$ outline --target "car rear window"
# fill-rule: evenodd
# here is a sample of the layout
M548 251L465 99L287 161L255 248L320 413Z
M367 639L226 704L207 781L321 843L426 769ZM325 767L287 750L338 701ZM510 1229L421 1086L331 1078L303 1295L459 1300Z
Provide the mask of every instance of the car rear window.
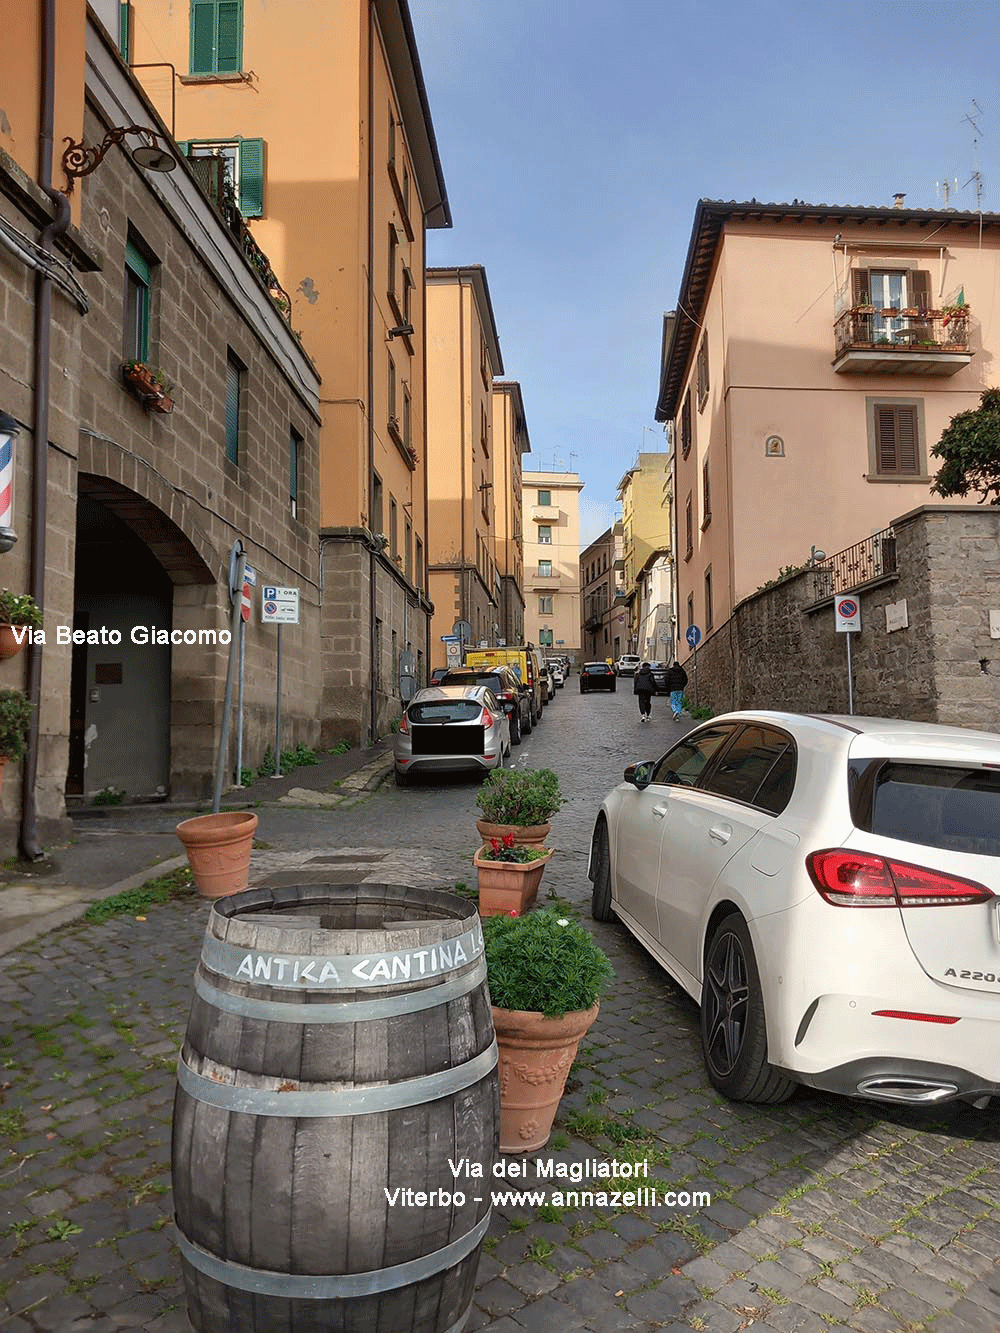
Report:
M1000 771L967 766L942 766L891 760L874 761L853 761L850 765L852 815L856 826L867 832L935 848L1000 857Z
M505 688L504 679L495 673L460 673L454 672L449 674L442 680L441 684L456 684L485 686L497 693Z
M583 668L585 674L591 674L595 675L600 674L609 674L611 669L611 668L605 665L590 665Z
M408 710L408 718L413 723L430 723L439 724L451 722L465 722L479 720L482 710L482 705L473 699L457 699L455 700L440 700L411 704Z

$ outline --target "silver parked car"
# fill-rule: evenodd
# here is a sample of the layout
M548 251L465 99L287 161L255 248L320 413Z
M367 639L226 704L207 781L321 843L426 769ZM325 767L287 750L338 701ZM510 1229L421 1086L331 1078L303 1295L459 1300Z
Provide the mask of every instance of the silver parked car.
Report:
M442 685L420 689L406 707L397 731L394 744L395 779L398 786L406 786L414 773L486 770L502 767L511 750L509 722L504 707L488 687L475 685Z

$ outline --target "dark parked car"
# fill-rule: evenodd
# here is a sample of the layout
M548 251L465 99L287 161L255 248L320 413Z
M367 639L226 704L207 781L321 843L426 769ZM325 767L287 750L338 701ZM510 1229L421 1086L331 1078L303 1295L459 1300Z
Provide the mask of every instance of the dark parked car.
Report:
M532 732L531 706L532 698L530 690L523 686L512 666L498 665L488 670L469 668L455 668L445 673L437 683L444 685L479 685L488 687L503 706L509 720L511 745L519 745L523 736Z
M612 692L616 691L617 678L614 669L607 662L592 662L583 664L580 674L580 693L596 690L606 690Z
M656 689L656 694L664 694L668 693L666 686L666 678L669 668L669 664L657 661L650 663L650 667Z
M429 684L434 685L439 684L443 678L449 671L449 667L436 667L431 672Z

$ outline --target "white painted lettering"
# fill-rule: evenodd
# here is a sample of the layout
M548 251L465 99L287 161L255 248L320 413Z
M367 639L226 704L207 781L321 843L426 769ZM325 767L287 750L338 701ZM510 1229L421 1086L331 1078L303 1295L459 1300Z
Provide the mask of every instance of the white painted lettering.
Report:
M240 963L236 973L236 977L245 976L250 980L253 980L253 960L251 954L247 954Z

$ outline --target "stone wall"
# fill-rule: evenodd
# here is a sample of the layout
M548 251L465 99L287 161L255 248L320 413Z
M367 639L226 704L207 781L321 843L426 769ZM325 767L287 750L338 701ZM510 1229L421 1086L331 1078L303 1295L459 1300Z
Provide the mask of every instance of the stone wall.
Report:
M1000 508L924 506L896 519L896 573L882 575L856 590L861 609L861 632L851 636L854 712L871 716L892 716L1000 731L1000 639L990 637L990 610L1000 611ZM846 634L836 632L828 576L821 570L803 572L748 597L736 607L733 616L704 640L697 653L697 701L719 712L737 708L762 708L809 712L847 713L848 705ZM887 630L886 607L906 602L907 627ZM693 655L684 662L690 676L688 696L694 698L695 676Z

